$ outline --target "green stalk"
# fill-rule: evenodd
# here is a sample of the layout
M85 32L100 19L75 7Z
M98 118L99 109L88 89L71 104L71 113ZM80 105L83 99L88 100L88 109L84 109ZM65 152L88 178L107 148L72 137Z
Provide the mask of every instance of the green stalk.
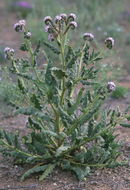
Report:
M13 68L14 67L17 74L21 74L20 73L15 63L14 59L11 59L12 63ZM27 100L28 101L30 102L30 98L28 94L29 93L25 93ZM21 80L24 86L25 86L25 81L24 83L23 77ZM18 78L20 78L19 76Z
M97 95L94 99L92 103L89 104L83 114L78 117L80 118L77 118L75 122L72 126L71 129L70 127L67 133L68 135L72 133L71 132L77 127L77 121L78 121L82 120L84 116L88 114L91 109L92 109L93 105L95 105L96 101L99 99L100 95Z
M65 36L63 39L62 36L60 36L60 40L61 46L60 44L61 56L61 61L63 71L65 68L65 61L64 57L65 45ZM65 77L63 77L62 84L62 90L60 102L60 105L64 104L64 99L65 89L66 91L65 86Z
M25 42L26 42L30 55L32 63L32 65L31 65L35 74L38 81L41 82L41 81L38 75L37 71L35 67L35 58L33 50L31 46L32 46L30 41L26 40Z
M15 147L8 144L3 140L1 141L5 144L2 146L4 146L10 149L14 150L18 153L20 153L26 156L31 157L38 158L42 158L42 156L38 155L33 155L20 150L16 148Z

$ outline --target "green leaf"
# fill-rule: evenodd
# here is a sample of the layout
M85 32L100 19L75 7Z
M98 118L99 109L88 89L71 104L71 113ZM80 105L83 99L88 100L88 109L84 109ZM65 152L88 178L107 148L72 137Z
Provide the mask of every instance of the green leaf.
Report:
M82 88L80 89L74 104L68 109L68 112L70 115L74 113L74 112L78 107L81 102L82 97L84 90L84 88Z
M20 50L24 51L28 51L28 48L26 44L24 43L22 43L20 47Z
M39 124L41 123L39 123L30 117L28 117L28 122L27 127L30 128L40 130L42 129L42 126Z
M123 127L130 128L130 124L123 123L119 124Z
M51 70L54 74L54 77L55 75L58 79L62 79L67 76L66 75L65 71L63 71L63 70L56 67L52 67Z
M32 174L45 171L48 166L49 165L44 165L42 166L34 167L30 169L22 175L21 181L22 180L23 181L24 180Z
M65 110L62 110L64 109L60 106L58 106L59 113L63 123L66 127L70 127L68 126L73 123L73 118L69 115L68 114Z
M130 120L130 115L126 117L129 122Z
M6 132L4 129L3 132L4 137L10 146L11 145L13 144L13 136L10 134L12 133Z
M23 108L19 108L15 113L15 114L19 114L30 115L34 115L38 110L36 108L32 107L27 107Z
M40 101L38 97L39 96L37 96L34 94L33 93L30 99L34 105L34 107L40 110L42 109L42 107L40 103Z
M29 73L30 74L26 73L16 73L17 75L28 80L30 80L34 81L34 76L33 75Z
M65 60L68 64L68 61L72 58L70 57L74 56L74 53L72 47L68 46L68 50L65 58Z
M18 86L21 92L24 94L27 92L26 88L22 80L18 79Z
M56 155L54 156L58 157L63 153L66 151L71 147L69 146L63 146L63 145L59 147L56 151Z
M84 178L90 174L90 168L88 167L72 167L72 169L71 170L75 172L77 177L78 177L79 180L84 180Z
M42 133L47 135L50 136L54 137L58 137L58 134L50 130L42 130Z
M34 51L34 55L37 56L40 50L41 42L39 41L35 50Z
M42 175L40 176L39 180L41 181L45 179L51 172L52 174L52 172L56 166L56 164L49 164Z
M51 50L52 50L52 52L58 55L60 54L60 51L49 43L44 41L43 40L43 44Z
M75 54L77 55L74 55L68 63L67 66L68 69L72 68L74 64L75 64L77 59L79 56L79 54Z

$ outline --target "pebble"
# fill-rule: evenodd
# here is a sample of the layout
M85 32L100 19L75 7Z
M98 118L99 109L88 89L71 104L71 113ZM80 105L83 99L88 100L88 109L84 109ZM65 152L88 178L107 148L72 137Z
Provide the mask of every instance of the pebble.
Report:
M128 176L124 177L125 180L129 182L130 182L130 177L126 177Z
M57 183L53 183L54 186L57 186Z
M98 182L96 181L91 181L90 184L94 185L98 185Z

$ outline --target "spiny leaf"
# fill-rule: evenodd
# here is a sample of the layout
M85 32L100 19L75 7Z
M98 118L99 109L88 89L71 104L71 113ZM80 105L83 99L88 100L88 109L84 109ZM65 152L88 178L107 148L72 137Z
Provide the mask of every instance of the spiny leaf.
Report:
M70 147L71 146L63 146L63 145L59 147L56 151L56 157L60 156L63 152L68 150Z
M90 168L88 167L83 167L85 168L81 167L72 167L72 169L71 170L75 172L77 177L78 177L79 180L84 180L85 177L90 174Z
M39 41L35 50L34 51L34 55L37 56L40 50L41 42Z
M41 181L45 179L51 172L52 174L52 172L56 166L56 164L49 164L45 171L43 173L40 177L39 180Z
M56 67L54 67L50 70L54 73L54 77L55 76L59 79L61 79L67 76L66 75L65 71L63 71L63 70Z
M22 80L18 79L18 86L22 93L25 94L26 92L27 91L25 86Z
M84 88L81 88L76 99L75 103L69 108L68 112L70 115L74 113L74 112L77 108L79 105L81 101L82 96L83 94Z
M72 48L73 47L68 46L68 50L66 55L65 60L67 62L70 60L73 55L74 57L74 52Z
M36 108L32 107L27 107L23 108L19 108L15 113L15 114L19 114L30 115L34 115L38 110Z
M30 99L34 104L34 107L40 110L42 109L42 107L40 103L39 98L34 94L33 93Z
M40 124L41 123L39 123L30 117L28 119L28 123L27 127L30 128L34 129L41 130L42 128Z
M130 124L123 123L119 124L123 127L130 128Z
M43 41L43 44L51 50L56 54L59 55L60 53L60 51L56 48L54 46L50 45L50 43Z
M73 121L73 118L69 115L68 114L65 110L62 110L64 109L60 106L58 106L59 113L63 123L64 123L64 125L68 127L70 123L71 125Z
M37 166L30 169L28 171L23 174L21 180L23 181L24 180L32 174L45 171L48 166L49 165L45 165L41 166Z

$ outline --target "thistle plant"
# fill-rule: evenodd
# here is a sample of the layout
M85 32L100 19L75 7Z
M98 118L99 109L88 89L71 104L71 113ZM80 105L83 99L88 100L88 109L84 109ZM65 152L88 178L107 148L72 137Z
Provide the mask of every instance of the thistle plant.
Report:
M83 33L82 46L77 49L72 47L67 35L77 28L77 24L76 19L76 15L71 13L70 15L62 14L55 17L54 19L49 16L44 18L45 30L48 34L48 38L50 42L38 42L37 47L32 47L31 40L32 33L28 30L26 22L23 20L15 24L14 28L16 32L20 32L23 36L24 43L19 48L26 53L25 58L16 58L14 49L10 48L5 48L5 57L10 61L9 70L16 76L19 89L26 102L24 105L12 102L16 109L16 114L23 114L29 116L26 125L29 133L25 136L3 130L0 131L0 150L4 155L13 157L16 164L30 164L30 169L22 175L22 180L34 173L40 174L39 180L43 180L57 167L74 172L81 181L89 174L92 168L105 167L113 167L119 164L116 160L120 154L120 147L114 134L115 126L120 124L124 119L129 117L126 109L125 113L121 113L119 109L113 110L105 108L103 104L107 98L116 87L115 83L111 81L105 84L99 82L98 73L101 71L96 68L96 63L103 58L100 52L93 49L91 44L95 37L90 33ZM57 56L58 63L51 59L41 47L46 46ZM47 63L39 66L37 62L41 48ZM111 37L105 40L106 47L110 49L114 46L114 41Z

